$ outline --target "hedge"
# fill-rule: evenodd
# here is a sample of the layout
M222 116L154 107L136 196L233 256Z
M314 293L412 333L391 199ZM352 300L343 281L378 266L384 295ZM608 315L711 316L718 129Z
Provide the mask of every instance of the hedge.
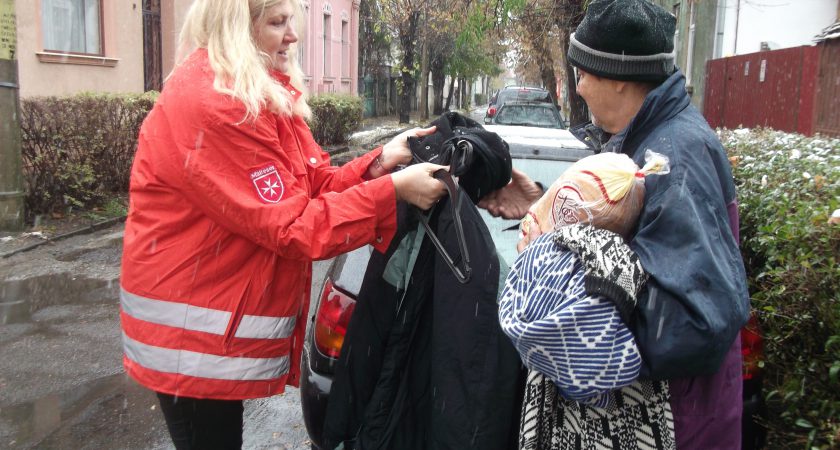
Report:
M825 449L840 447L840 289L840 225L829 223L829 218L840 206L840 140L796 135L760 129L720 131L721 140L729 153L738 190L741 218L741 245L747 271L752 303L762 327L765 347L764 390L768 410L768 448Z
M363 116L362 98L346 94L322 94L310 98L308 102L313 112L312 118L309 122L315 141L324 146L347 143L351 133L357 129L361 123Z
M25 202L27 221L31 223L35 216L75 209L88 209L106 204L113 194L127 192L131 165L141 124L156 99L157 92L142 94L95 94L87 93L65 97L34 97L21 100L22 158L26 193Z
M114 194L127 192L131 167L140 125L153 106L158 93L150 92L143 94L102 94L86 93L64 97L34 97L21 100L22 153L26 194L25 205L28 223L32 223L35 216L78 209L87 210L105 205ZM324 94L309 99L314 114L310 124L315 140L323 145L347 143L350 133L358 128L362 119L362 104L360 98L343 94Z

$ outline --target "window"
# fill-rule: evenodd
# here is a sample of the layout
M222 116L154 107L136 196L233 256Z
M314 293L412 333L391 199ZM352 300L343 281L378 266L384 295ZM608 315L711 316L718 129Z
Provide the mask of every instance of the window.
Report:
M330 60L331 50L330 41L331 37L330 28L330 15L324 13L323 20L323 77L330 77Z
M350 57L349 53L350 49L349 36L349 25L347 21L342 21L341 24L341 60L342 64L341 71L341 76L345 78L350 78Z
M43 43L45 50L67 53L102 55L101 30L101 13L100 0L42 0L42 17Z
M306 46L306 40L303 36L297 41L298 49L299 60L301 68L305 75L311 75L308 65L309 61L309 58L307 54L308 49ZM306 24L302 27L304 30L309 29L309 6L305 5L303 11L304 17L303 22Z

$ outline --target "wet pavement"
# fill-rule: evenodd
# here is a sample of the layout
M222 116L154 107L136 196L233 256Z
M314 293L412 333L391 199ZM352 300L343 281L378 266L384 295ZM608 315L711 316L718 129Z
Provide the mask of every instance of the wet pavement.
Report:
M123 223L115 223L105 229L56 241L7 257L0 257L0 449L172 449L155 396L128 378L123 372L119 322L118 287ZM244 449L310 449L301 415L298 390L289 387L285 395L245 402ZM322 279L328 262L315 263L313 280ZM316 280L312 295L321 286Z

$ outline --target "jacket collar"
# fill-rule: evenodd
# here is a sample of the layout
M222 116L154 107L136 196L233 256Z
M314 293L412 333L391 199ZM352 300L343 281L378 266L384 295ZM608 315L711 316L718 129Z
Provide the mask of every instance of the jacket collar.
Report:
M597 152L614 152L621 153L636 140L645 137L651 129L672 118L690 105L690 99L685 89L685 78L681 71L677 71L648 94L638 112L627 127L615 135L611 135L590 122L577 126L570 130L576 137Z
M292 97L294 101L298 100L302 94L299 89L295 88L291 83L291 79L287 74L277 70L270 70L269 72L273 79L274 79L286 89Z

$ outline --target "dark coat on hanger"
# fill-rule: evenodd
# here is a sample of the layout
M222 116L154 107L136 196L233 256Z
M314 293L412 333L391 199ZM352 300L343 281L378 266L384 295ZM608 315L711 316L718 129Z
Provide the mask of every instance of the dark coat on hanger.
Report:
M372 253L336 369L326 413L324 437L327 448L394 450L471 449L516 449L518 437L518 418L525 375L517 353L499 325L497 299L500 283L500 264L492 238L473 201L510 181L510 163L507 145L497 135L485 131L480 125L455 113L447 113L434 122L438 132L425 138L409 141L416 160L449 164L462 186L440 201L428 217L428 226L442 244L442 251L435 248L422 225L419 211L405 204L398 204L399 228L386 254ZM457 268L470 267L468 281L460 279L445 261L445 252ZM457 231L456 218L460 219L462 231ZM470 258L462 258L466 246Z

